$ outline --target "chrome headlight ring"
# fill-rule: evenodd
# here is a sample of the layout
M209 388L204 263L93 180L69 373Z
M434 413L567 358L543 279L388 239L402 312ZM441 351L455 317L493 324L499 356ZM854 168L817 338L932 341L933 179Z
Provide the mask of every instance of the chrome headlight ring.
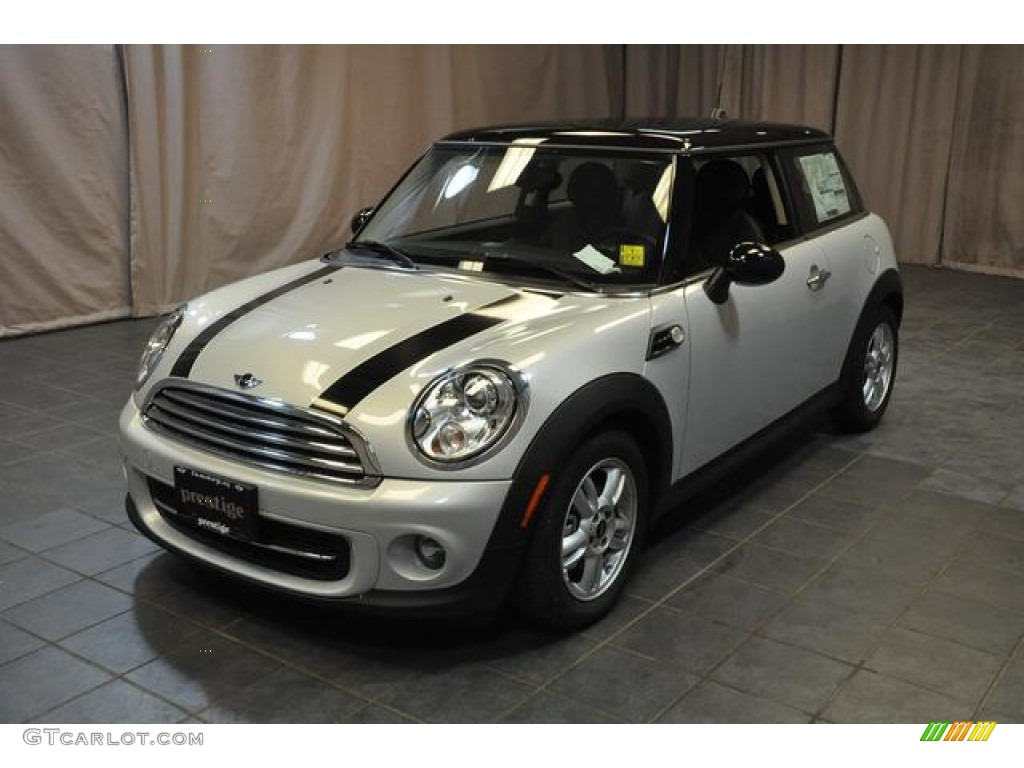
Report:
M480 463L512 438L524 419L529 403L529 388L521 374L501 360L479 360L447 371L437 376L419 393L409 412L406 428L407 443L419 460L432 467L443 469L460 469Z
M187 306L182 306L170 313L156 328L147 342L141 357L134 390L138 391L147 381L161 360L165 350L185 316Z

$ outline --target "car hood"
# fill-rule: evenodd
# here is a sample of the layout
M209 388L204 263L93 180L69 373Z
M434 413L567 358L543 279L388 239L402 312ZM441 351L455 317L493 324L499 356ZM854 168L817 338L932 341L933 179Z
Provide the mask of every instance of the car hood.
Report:
M383 359L394 374L424 359L508 322L520 322L552 312L559 297L523 291L494 283L452 276L387 269L347 267L298 286L262 303L246 294L224 289L190 305L189 325L193 330L189 343L196 355L187 377L194 381L237 390L235 376L249 373L261 382L251 393L302 405L331 406L324 394L344 381L350 396L366 389L388 371L380 370ZM203 341L201 330L219 322L227 315L233 316L213 337ZM339 402L342 413L355 403ZM176 351L178 355L188 354L188 347Z

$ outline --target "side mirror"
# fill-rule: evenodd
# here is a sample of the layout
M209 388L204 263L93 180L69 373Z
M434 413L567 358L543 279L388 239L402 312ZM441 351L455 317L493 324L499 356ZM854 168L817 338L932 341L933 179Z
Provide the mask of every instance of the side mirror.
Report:
M722 304L727 300L730 284L734 282L740 285L761 285L773 282L783 274L785 266L782 256L775 249L763 244L751 242L742 242L732 247L723 266L716 267L704 284L704 290L709 299L716 304Z
M357 235L359 232L365 225L373 214L376 209L372 206L363 208L356 213L353 217L350 224L351 231L353 235Z

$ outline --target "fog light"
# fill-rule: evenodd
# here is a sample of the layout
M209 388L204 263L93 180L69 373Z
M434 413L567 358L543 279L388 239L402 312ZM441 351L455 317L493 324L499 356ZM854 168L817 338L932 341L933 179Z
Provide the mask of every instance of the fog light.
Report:
M446 553L442 545L433 538L425 536L417 536L415 542L415 549L417 557L423 566L431 570L439 570L444 566L446 559Z

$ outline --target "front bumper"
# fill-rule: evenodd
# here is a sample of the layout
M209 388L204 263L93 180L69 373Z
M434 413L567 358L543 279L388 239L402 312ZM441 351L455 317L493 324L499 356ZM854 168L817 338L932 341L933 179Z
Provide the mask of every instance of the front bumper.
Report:
M468 593L483 590L500 600L515 577L516 552L487 547L512 481L432 481L385 479L376 488L358 488L276 473L209 454L154 433L144 426L134 402L127 403L120 417L120 442L127 476L129 516L141 532L166 548L242 579L299 596L396 607L433 606L451 602L480 602L480 595ZM309 574L290 572L222 545L214 537L194 535L169 513L161 489L173 488L174 466L188 466L258 487L259 519L278 530L300 534L298 538L322 538L345 543L344 562L334 574ZM418 561L411 543L416 535L429 536L442 544L447 554L440 570L429 570ZM503 563L510 565L503 581Z

